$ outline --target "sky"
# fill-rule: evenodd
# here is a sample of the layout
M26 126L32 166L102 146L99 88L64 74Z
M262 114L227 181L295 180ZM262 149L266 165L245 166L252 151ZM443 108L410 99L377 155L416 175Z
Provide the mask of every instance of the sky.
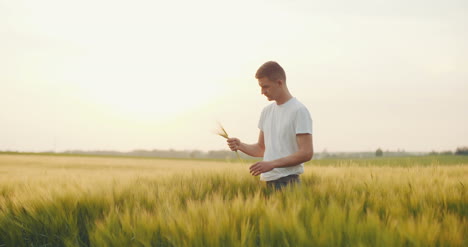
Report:
M262 108L270 104L262 94L254 75L260 65L269 60L277 61L287 71L287 83L292 95L307 106L313 119L313 139L315 152L395 150L422 152L452 150L468 144L468 0L397 0L317 1L313 0L165 1L86 1L44 0L40 1L0 0L0 150L21 151L107 150L128 151L138 149L215 150L228 149L224 139L213 134L220 122L230 134L247 143L256 143L259 132L257 125Z

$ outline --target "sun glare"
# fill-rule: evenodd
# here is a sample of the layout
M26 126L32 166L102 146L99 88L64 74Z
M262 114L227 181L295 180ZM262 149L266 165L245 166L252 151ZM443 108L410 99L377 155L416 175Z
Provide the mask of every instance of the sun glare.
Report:
M169 80L165 82L126 83L104 83L88 85L86 89L88 100L106 109L128 118L149 119L161 120L174 117L191 111L216 100L218 96L217 92L222 92L222 85L210 82L192 81L188 83L180 82L172 82Z

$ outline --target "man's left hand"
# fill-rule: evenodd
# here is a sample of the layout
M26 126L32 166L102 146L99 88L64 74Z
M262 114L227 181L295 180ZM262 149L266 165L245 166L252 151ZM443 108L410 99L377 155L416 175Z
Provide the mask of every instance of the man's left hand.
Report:
M275 167L270 163L272 162L264 161L260 161L250 166L250 172L253 176L257 176L265 172L271 171Z

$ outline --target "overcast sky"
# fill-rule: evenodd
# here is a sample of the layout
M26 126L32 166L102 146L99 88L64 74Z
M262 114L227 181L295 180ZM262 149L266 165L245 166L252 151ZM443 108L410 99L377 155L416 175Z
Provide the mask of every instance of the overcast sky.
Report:
M46 0L40 1L0 0L0 150L34 151L79 149L84 150L183 149L217 150L227 148L223 139L213 134L219 120L230 134L248 143L256 142L258 135L257 125L261 109L270 103L263 96L254 75L258 67L267 60L276 60L286 69L290 92L308 107L313 119L314 145L316 151L373 151L379 147L388 150L402 149L409 151L453 150L458 146L468 146L468 0L425 0L293 1L289 0L263 1L254 0L228 1L82 1Z

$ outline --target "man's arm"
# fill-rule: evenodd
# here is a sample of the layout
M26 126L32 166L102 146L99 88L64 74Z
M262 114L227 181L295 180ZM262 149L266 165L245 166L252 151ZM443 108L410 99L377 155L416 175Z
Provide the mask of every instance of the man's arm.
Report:
M239 150L243 152L248 155L255 157L263 157L265 149L264 138L264 136L263 131L260 130L258 141L257 143L253 144L247 144L243 143L237 138L229 138L227 141L229 146L232 151L236 151Z
M298 146L299 150L295 153L289 156L281 158L276 160L268 161L261 161L256 163L250 167L250 171L252 175L256 176L262 173L267 172L275 168L294 166L308 161L312 159L313 155L313 143L311 134L297 134L296 139Z

